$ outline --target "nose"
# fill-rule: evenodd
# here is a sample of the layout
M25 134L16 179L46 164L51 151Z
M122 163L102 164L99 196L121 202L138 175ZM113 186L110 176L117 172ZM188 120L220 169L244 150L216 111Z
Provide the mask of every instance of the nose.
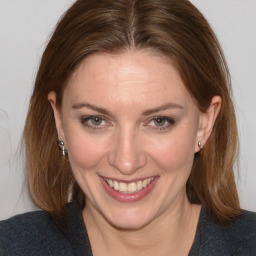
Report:
M146 154L143 149L143 146L139 139L139 135L133 132L128 129L124 129L119 131L115 136L112 147L108 155L108 160L110 165L112 166L124 175L130 175L146 165L147 159Z

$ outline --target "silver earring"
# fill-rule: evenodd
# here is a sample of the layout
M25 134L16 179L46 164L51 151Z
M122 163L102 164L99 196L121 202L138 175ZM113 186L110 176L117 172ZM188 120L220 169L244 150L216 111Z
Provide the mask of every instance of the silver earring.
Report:
M63 141L59 140L57 140L57 142L61 150L63 156L66 156L67 152L66 148L65 147L65 143Z
M198 147L201 149L205 148L204 147L201 143L201 141L198 142Z

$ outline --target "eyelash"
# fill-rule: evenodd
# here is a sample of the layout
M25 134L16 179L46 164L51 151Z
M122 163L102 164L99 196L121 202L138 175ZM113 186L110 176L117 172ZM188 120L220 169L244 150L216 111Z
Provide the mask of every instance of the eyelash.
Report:
M163 119L165 125L161 126L152 126L151 128L155 130L162 131L166 130L171 128L175 123L174 119L169 117L163 116L155 116L153 117L152 117L146 125L147 127L148 125L148 124L157 120L158 119Z
M109 126L111 126L110 121L103 116L97 115L92 115L88 116L82 116L81 119L81 124L87 128L95 130L100 129L104 129ZM155 116L151 118L150 119L145 125L146 126L150 126L151 129L159 131L163 131L171 128L175 123L174 119L164 116ZM101 123L98 125L89 124L88 122L93 120L94 119L100 119L98 120L102 122L106 122L106 124L105 125L101 125ZM150 125L151 122L154 122L158 120L156 119L162 119L163 122L164 120L164 125L156 126L158 125Z
M91 115L89 116L83 116L81 117L81 121L82 125L86 127L94 130L98 129L102 129L106 128L104 127L100 124L98 125L88 124L88 122L93 120L94 119L98 118L98 119L107 123L108 120L103 116L95 115ZM110 124L106 125L109 126L110 126Z

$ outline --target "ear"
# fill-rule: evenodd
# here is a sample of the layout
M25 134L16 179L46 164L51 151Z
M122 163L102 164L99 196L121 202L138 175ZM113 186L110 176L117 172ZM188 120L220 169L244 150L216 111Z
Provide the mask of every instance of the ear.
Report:
M198 143L199 141L203 147L204 146L209 138L214 126L217 117L220 111L222 101L220 96L214 96L211 101L211 103L209 107L206 112L201 112L200 114L199 121L199 125L197 133L197 137L195 145L195 152L201 151L200 150Z
M63 141L65 144L65 138L63 128L61 116L60 109L57 105L56 100L57 102L57 99L56 92L52 91L48 94L48 99L50 103L54 113L56 129L58 134L58 139Z

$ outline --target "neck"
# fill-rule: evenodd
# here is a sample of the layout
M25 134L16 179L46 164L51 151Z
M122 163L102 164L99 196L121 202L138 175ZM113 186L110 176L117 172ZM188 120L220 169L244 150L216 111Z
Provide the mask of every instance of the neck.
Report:
M188 255L190 249L194 240L201 207L197 205L190 204L187 199L183 199L176 206L164 213L142 228L134 230L128 230L120 229L111 225L101 214L97 209L95 209L88 201L83 211L83 216L87 229L93 252L93 255L112 255L110 256L121 255L125 256L132 255L157 255L161 256L168 255Z

